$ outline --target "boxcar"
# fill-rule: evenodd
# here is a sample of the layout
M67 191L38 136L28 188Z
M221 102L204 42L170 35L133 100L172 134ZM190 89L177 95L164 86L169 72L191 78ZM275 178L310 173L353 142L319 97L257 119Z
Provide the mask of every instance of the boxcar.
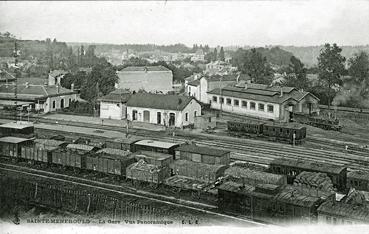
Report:
M33 138L34 136L34 125L31 123L22 121L18 121L16 122L12 122L0 125L0 137L10 136L24 138Z
M144 151L150 151L168 154L171 154L173 157L175 153L175 149L181 144L176 143L172 143L168 142L151 140L141 140L136 142L131 145L131 152Z
M306 127L298 126L299 125L283 124L264 124L263 131L263 135L267 137L273 138L278 141L283 141L287 142L292 143L294 135L295 135L295 143L301 143L306 137Z
M97 171L106 174L111 174L121 176L125 176L127 166L135 162L134 157L129 152L117 149L107 148L103 148L105 149L98 150L95 154L91 154L87 155L86 162L86 169L88 170Z
M47 163L50 163L52 160L52 156L51 152L67 145L67 143L63 141L52 140L48 139L35 139L33 145L23 146L22 145L21 152L21 158L29 160Z
M81 169L85 169L86 167L86 157L88 154L96 152L98 148L92 146L77 144L69 144L64 148L60 148L52 152L52 163L58 165L75 168Z
M338 165L321 162L308 161L304 160L298 160L282 158L273 160L270 164L270 170L272 173L281 174L287 175L287 179L288 183L292 183L296 176L303 171L314 172L326 173L331 180L335 188L341 191L345 191L346 187L347 177L347 167Z
M254 134L258 135L262 134L263 130L263 122L251 121L240 122L236 121L228 121L227 124L228 131L233 132L237 132L245 134Z
M33 141L33 140L27 138L23 138L8 136L9 137L4 137L0 138L0 154L3 156L14 158L18 158L21 157L21 147L24 146L31 145Z
M347 173L347 188L354 188L358 190L367 191L369 192L369 172L367 171L351 171Z
M132 150L131 149L131 145L136 142L140 140L143 140L144 138L132 136L131 136L127 138L117 138L109 140L108 140L105 142L106 146L106 148L111 148L118 149L128 151Z

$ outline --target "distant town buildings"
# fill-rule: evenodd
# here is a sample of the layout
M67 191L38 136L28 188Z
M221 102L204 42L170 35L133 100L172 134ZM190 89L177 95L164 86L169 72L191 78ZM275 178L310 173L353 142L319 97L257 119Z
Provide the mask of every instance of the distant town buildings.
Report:
M196 62L204 62L205 60L205 54L202 49L198 49L195 54L191 57L191 61Z
M118 78L119 78L116 88L121 89L127 89L131 91L131 92L135 91L144 90L147 92L160 93L167 93L173 90L173 76L172 71L162 66L141 66L137 67L135 66L131 66L117 72Z
M182 127L190 125L194 123L195 116L201 115L201 106L194 98L185 96L173 95L154 94L144 93L139 93L131 96L127 103L127 119L131 121L145 122L149 123L175 127Z
M212 75L216 75L216 74L220 75L224 75L233 73L237 71L237 69L236 67L232 67L232 65L226 62L220 61L216 61L206 64L206 69L204 72L205 74Z
M211 108L227 112L268 119L287 121L293 112L312 113L318 111L318 103L319 99L309 92L300 91L292 87L285 87L271 86L259 84L250 84L242 82L236 85L222 88L216 88L208 92L209 99L211 104Z
M67 72L63 70L52 70L54 71L50 71L48 78L48 84L49 86L56 85L60 85L61 83L62 78L63 80L64 75L68 73L69 72Z

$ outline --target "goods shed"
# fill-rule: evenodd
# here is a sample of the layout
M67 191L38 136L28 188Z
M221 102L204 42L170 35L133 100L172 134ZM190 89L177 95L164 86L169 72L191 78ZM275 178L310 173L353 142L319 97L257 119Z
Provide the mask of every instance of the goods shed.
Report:
M216 179L222 176L223 176L224 172L227 167L223 165L211 165L203 163L198 163L190 161L184 160L175 160L170 166L172 173L172 174L179 175L192 178L195 178L202 181L208 182L212 182L216 181Z
M175 149L175 157L176 159L185 160L202 163L216 165L214 164L229 165L230 161L230 151L229 151L218 149L207 147L198 146L193 144L189 144L185 145L182 145Z
M236 182L243 184L247 184L255 186L255 185L260 184L270 184L283 185L287 184L287 177L284 175L275 174L271 173L258 171L249 169L244 167L232 166L225 170L225 171L224 175L230 177L230 179Z

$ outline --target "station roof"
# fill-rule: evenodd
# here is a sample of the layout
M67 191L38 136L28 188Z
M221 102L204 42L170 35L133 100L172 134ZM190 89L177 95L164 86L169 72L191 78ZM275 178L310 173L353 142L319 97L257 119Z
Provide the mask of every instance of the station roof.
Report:
M177 143L173 143L161 141L149 140L141 140L134 143L136 145L146 146L158 148L163 148L168 149L174 146L176 146L179 144Z
M32 141L30 139L24 138L15 137L7 136L9 137L4 137L0 138L0 142L7 143L11 143L16 144L28 141Z
M304 169L307 171L314 171L330 173L337 174L341 173L342 171L348 169L344 166L341 166L324 162L317 162L305 160L297 160L285 158L279 158L274 160L269 164L279 166L277 165L292 167L297 168Z
M220 157L226 154L230 153L230 151L229 151L218 149L207 147L199 146L192 144L185 144L180 146L175 150L178 151L187 152L200 154L203 155L208 155Z
M193 100L197 100L192 97L177 95L162 94L140 93L135 93L137 94L132 95L128 101L126 106L135 107L140 107L152 109L171 110L177 111L181 111Z

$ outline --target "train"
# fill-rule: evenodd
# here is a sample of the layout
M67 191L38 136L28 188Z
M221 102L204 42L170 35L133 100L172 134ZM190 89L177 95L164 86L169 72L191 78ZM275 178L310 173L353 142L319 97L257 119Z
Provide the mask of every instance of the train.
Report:
M227 127L228 133L233 136L244 137L242 136L251 137L266 138L266 139L284 143L294 144L299 144L303 143L306 136L306 127L301 126L297 124L291 123L269 123L261 121L227 121Z
M294 113L293 116L293 121L309 125L327 130L340 131L342 130L342 125L340 125L339 119L335 118L330 118L321 116L317 116L301 113Z

